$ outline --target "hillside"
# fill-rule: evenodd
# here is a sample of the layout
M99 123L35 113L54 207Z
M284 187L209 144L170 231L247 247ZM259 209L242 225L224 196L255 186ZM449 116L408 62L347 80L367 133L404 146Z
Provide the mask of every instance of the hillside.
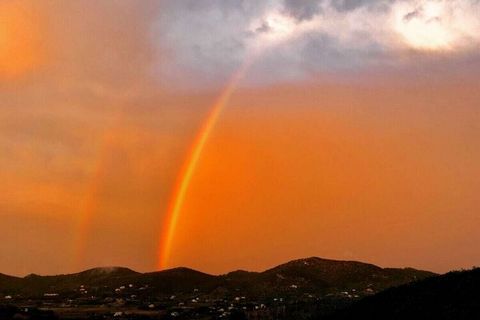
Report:
M475 269L470 271L454 272L439 276L431 277L427 279L386 290L376 295L361 300L327 319L333 320L362 319L445 319L480 319L480 269Z
M313 257L309 258L291 261L260 273L255 273L243 271L237 271L224 276L225 280L232 287L241 288L250 292L254 292L259 295L268 296L274 294L290 295L300 292L306 292L317 295L334 294L341 292L358 292L353 295L362 295L377 292L389 287L406 283L434 275L430 272L411 269L384 269L374 265L352 261L342 261L330 260Z
M186 268L177 268L164 271L148 273L138 273L126 268L97 268L74 274L67 275L49 276L30 275L23 278L0 276L0 294L7 295L21 295L25 297L40 297L46 294L59 294L67 296L73 296L87 292L97 295L119 294L119 291L131 294L142 295L164 295L188 293L195 291L205 295L241 294L259 298L264 298L274 295L280 295L287 296L308 294L317 295L338 294L342 292L350 292L346 295L359 296L371 294L392 286L396 286L435 275L433 273L411 269L385 269L374 265L351 261L339 261L323 259L314 257L292 261L262 272L255 272L237 271L223 275L217 276L207 274Z

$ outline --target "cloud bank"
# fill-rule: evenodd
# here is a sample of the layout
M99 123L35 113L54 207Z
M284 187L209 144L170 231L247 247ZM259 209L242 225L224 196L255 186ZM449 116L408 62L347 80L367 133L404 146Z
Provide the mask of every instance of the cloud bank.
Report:
M294 80L320 73L333 73L338 74L378 68L401 68L413 66L441 58L443 64L473 55L480 43L480 2L476 0L402 0L396 1L348 0L339 1L327 0L284 0L254 1L214 0L196 1L192 0L172 1L165 2L163 12L155 28L154 37L173 57L158 67L160 78L175 82L188 83L183 75L187 74L203 84L222 82L248 59L254 56L256 61L250 73L251 82L269 83L281 80Z

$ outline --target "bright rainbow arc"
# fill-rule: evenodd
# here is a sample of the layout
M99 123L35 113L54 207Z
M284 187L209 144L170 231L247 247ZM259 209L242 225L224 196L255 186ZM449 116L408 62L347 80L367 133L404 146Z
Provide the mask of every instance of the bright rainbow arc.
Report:
M242 65L233 75L221 94L216 100L198 133L177 179L168 207L167 214L161 229L158 258L158 268L163 269L167 268L172 249L173 236L178 223L180 212L184 204L189 186L205 146L222 111L228 103L235 90L249 68L265 48L274 46L294 36L294 26L286 19L273 13L265 18L273 27L272 36L264 39L254 46ZM98 210L99 202L98 195L101 191L102 183L105 179L106 171L106 163L114 143L113 137L116 126L112 126L111 131L107 131L105 135L99 158L95 166L94 172L91 183L87 187L85 202L74 242L75 255L74 259L75 267L80 266L85 254L87 235L93 219ZM123 112L119 113L114 122L118 122Z
M245 60L245 63L234 74L220 95L216 100L198 133L195 139L188 156L179 175L168 207L167 216L164 221L163 230L160 235L158 268L161 270L167 269L169 265L169 259L171 254L173 238L178 222L181 210L183 206L189 186L203 151L216 124L222 111L228 103L231 97L238 85L253 62L253 57Z
M236 71L225 88L215 102L197 135L183 167L178 177L170 202L167 213L167 217L164 221L163 231L160 238L158 267L164 270L168 265L168 260L170 256L174 233L177 226L181 209L185 200L186 194L192 178L206 144L222 111L229 101L236 88L250 66L254 59L250 58ZM108 129L104 135L99 157L94 167L92 179L86 190L86 197L78 225L74 242L74 252L73 267L78 270L83 264L83 260L85 256L87 236L94 217L98 209L99 203L98 194L100 193L102 184L105 179L106 171L106 163L113 147L115 138L114 139L115 132L121 117L118 114L113 121L114 124Z

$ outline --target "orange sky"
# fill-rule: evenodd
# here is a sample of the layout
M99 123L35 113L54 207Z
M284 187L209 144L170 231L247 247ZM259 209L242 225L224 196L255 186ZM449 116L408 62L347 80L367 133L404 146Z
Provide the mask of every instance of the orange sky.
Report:
M7 79L10 81L22 75L39 66L45 58L45 54L41 39L46 35L41 29L44 24L43 18L40 11L36 6L24 1L5 1L0 4L0 20L2 24L0 31L0 80Z
M310 256L367 261L384 266L411 266L440 272L479 264L480 255L477 251L480 202L478 198L480 167L479 86L475 58L465 57L450 65L353 73L337 77L330 72L277 83L270 81L241 86L227 103L204 148L186 194L172 242L169 266L187 266L216 274L236 269L260 270L294 258ZM199 79L199 87L168 85L161 71L176 55L152 39L152 27L164 9L155 0L139 6L135 1L90 3L70 1L52 1L39 6L35 1L8 0L0 5L0 20L5 28L0 29L0 252L0 273L24 275L32 272L46 274L71 272L95 266L124 265L144 272L156 269L160 239L174 185L199 128L222 89L222 85L205 87L192 69L184 78ZM264 67L253 66L247 82Z

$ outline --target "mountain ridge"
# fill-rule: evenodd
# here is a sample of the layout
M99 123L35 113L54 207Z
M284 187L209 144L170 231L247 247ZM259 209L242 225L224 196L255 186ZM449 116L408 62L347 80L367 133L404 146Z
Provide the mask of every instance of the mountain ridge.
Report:
M305 262L309 263L313 261L322 261L330 263L347 263L372 266L380 269L387 270L391 269L398 270L406 269L429 272L433 274L438 274L438 273L431 271L413 268L414 267L381 267L372 263L355 260L344 260L325 258L315 256L293 259L275 266L267 268L262 271L253 271L242 269L238 269L231 271L216 274L198 270L191 267L180 266L162 270L147 271L143 272L137 271L129 267L125 267L116 265L96 267L92 267L82 270L70 273L46 274L31 273L24 276L12 275L0 272L0 277L7 277L19 279L23 279L31 276L44 277L71 276L86 273L108 273L122 271L140 274L152 274L165 272L175 270L193 271L199 273L212 276L225 276L229 274L240 272L244 273L257 274L263 273L277 268L295 263Z
M127 287L136 288L144 288L142 294L164 295L185 293L196 290L203 294L211 294L215 292L241 293L251 296L263 297L277 294L292 295L303 293L315 294L319 295L333 293L343 290L357 290L361 292L377 292L388 288L435 275L435 273L411 268L382 268L372 264L355 261L332 260L316 257L305 258L293 260L261 272L254 272L239 270L219 275L213 275L189 268L182 267L159 271L140 273L128 268L120 267L112 267L92 268L78 273L46 276L32 275L21 278L6 276L0 276L0 294L14 294L26 296L41 296L45 294L58 293L74 295L79 294L80 290L91 292L99 295L117 291Z

